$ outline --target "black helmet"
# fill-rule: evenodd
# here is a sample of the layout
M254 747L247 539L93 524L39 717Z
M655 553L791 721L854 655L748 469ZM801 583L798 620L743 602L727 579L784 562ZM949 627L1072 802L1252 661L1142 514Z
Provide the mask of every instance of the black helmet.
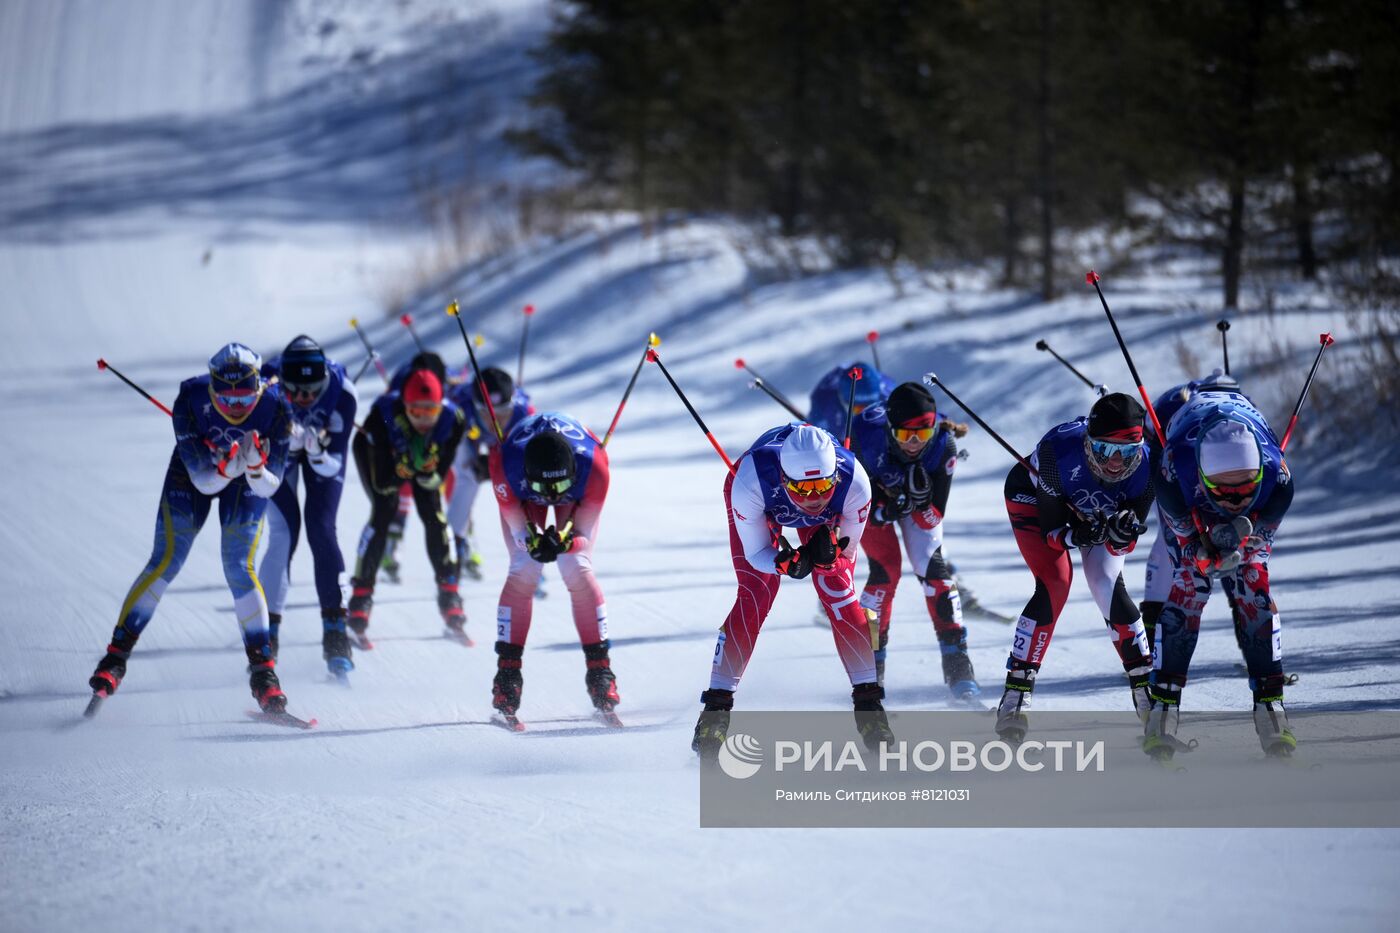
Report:
M321 383L327 378L326 358L323 349L311 338L303 334L296 337L289 343L282 353L279 366L279 375L282 382L286 384L306 386Z
M885 404L887 420L891 427L915 427L936 424L937 410L935 400L927 388L920 383L906 382L896 387L891 393Z
M524 471L526 484L530 491L551 502L558 502L572 485L576 474L576 466L574 453L568 441L556 430L545 430L528 441L524 449Z
M514 395L514 383L509 374L497 367L488 367L481 372L481 381L473 384L472 393L474 401L478 404L484 404L481 393L481 383L484 382L493 406L498 409L502 408L509 404Z
M444 384L448 381L445 363L439 355L430 351L421 351L410 360L409 371L427 370L431 372L438 378L439 382Z

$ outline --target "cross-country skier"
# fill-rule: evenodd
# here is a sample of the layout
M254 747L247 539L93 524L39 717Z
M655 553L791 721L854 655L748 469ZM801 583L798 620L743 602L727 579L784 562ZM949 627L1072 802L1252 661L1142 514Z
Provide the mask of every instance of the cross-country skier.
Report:
M593 551L609 483L608 456L600 441L576 419L555 411L525 417L490 453L490 471L510 563L497 609L497 671L493 682L492 703L510 727L519 728L516 714L521 702L523 652L532 622L533 600L544 563L557 562L570 596L573 618L586 662L585 685L595 707L611 724L617 724L613 710L620 701L610 661L606 610L602 591L593 572Z
M886 401L866 408L852 423L852 449L869 476L873 490L873 505L861 545L870 561L870 573L861 595L860 604L878 616L879 642L875 652L878 678L882 685L893 600L901 574L900 530L911 568L921 585L941 650L945 681L956 698L966 700L981 693L966 649L967 633L963 625L959 593L943 554L943 521L958 453L953 434L940 421L933 395L921 384L908 381L893 389Z
M1026 707L1073 579L1072 551L1078 549L1087 583L1108 629L1128 679L1135 711L1145 716L1151 659L1138 609L1126 591L1121 572L1127 554L1134 548L1153 498L1148 447L1143 438L1144 408L1128 395L1113 392L1095 402L1088 417L1058 425L1044 436L1028 461L1037 474L1034 478L1020 462L1010 470L1005 485L1007 509L1019 549L1035 580L1035 590L1017 622L995 731L1004 738L1018 742L1027 731Z
M240 343L229 343L209 360L208 373L183 381L172 409L176 445L166 472L156 523L154 551L123 603L111 641L89 682L96 696L107 697L116 691L126 672L126 662L170 582L177 576L214 502L218 503L222 562L241 629L249 666L251 690L264 713L284 713L287 701L274 670L275 660L269 643L267 602L252 566L268 498L276 494L287 459L292 415L289 404L276 387L262 381L260 355Z
M856 381L854 403L849 407L857 417L868 407L882 402L895 387L894 380L869 364L853 362L844 366L835 367L823 375L810 394L809 423L825 430L837 439L844 437L851 388L850 371L860 369L860 376Z
M264 377L278 376L281 392L291 401L293 417L287 467L268 513L268 548L259 570L269 607L271 648L275 657L278 651L279 631L288 590L288 568L303 523L302 510L297 498L298 468L305 479L305 524L307 540L312 552L315 584L322 617L322 654L332 675L342 676L353 668L341 587L345 566L337 535L336 519L347 467L349 444L357 409L356 389L340 363L328 359L314 339L302 334L289 343L279 358L267 362L262 369Z
M371 502L371 518L360 541L348 617L349 626L361 648L373 647L365 636L369 621L377 569L380 565L391 525L397 515L400 484L407 483L424 528L427 552L436 577L438 606L450 637L466 642L465 620L443 507L442 487L465 431L465 413L444 398L442 383L432 369L418 369L406 378L401 392L390 391L374 401L361 429L353 436L352 449L362 482Z
M1268 563L1277 530L1295 492L1279 444L1263 415L1239 391L1198 391L1171 420L1163 459L1154 477L1172 571L1172 585L1159 621L1144 749L1157 757L1170 757L1180 743L1174 738L1182 692L1198 636L1201 613L1217 579L1232 600L1252 690L1254 723L1262 749L1269 755L1289 755L1296 746L1283 705L1284 682L1279 613L1270 593Z
M735 472L725 478L724 497L728 513L731 556L738 582L738 592L717 639L708 689L700 695L705 707L696 725L692 747L704 759L714 759L726 737L734 695L784 576L799 579L809 576L828 615L837 650L849 676L858 728L868 747L892 738L882 709L883 689L878 682L870 627L853 585L854 557L866 528L871 506L870 479L853 454L835 443L829 432L809 424L784 425L767 431L738 459ZM799 544L795 548L782 533L785 528L796 528Z
M399 489L399 497L395 518L390 524L380 569L390 582L398 583L400 566L397 557L397 550L402 540L414 499L410 483L404 482ZM439 355L430 351L421 351L408 362L396 370L390 379L389 391L401 392L408 377L420 369L431 371L446 388L450 383L445 363Z
M480 555L471 544L472 509L480 484L489 479L489 452L497 446L498 440L478 382L469 378L451 390L450 398L467 413L468 429L453 465L454 485L448 504L448 517L455 539L459 575L468 574L478 581L482 576ZM503 433L508 435L526 416L536 413L527 394L516 387L509 374L497 367L486 367L481 374Z

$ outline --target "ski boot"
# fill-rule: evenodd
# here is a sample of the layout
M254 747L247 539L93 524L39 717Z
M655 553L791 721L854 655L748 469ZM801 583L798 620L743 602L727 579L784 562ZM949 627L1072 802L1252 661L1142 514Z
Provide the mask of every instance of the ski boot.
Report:
M1291 730L1283 703L1282 688L1286 676L1279 674L1263 678L1254 693L1253 717L1257 735L1264 753L1270 758L1286 758L1291 756L1297 746L1297 740Z
M702 762L710 763L715 762L727 736L734 695L732 690L712 688L703 692L700 697L704 707L697 721L691 747L698 755Z
M120 629L114 635L113 639L107 648L107 652L99 661L94 672L89 681L89 685L96 696L105 698L115 693L126 672L126 663L135 645L135 639L123 637L125 632Z
M974 669L966 648L966 628L960 628L938 633L945 682L948 686L955 700L964 704L982 707L979 699L981 691L975 677Z
M287 699L280 687L280 683L275 672L275 661L271 656L270 648L249 645L245 649L249 661L250 689L260 708L264 713L275 714L286 712Z
M323 658L327 665L328 672L339 681L347 683L346 676L354 668L351 645L347 632L346 614L344 610L323 610Z
M469 577L476 581L481 581L483 577L481 556L475 551L467 537L455 537L456 552L458 559L457 563L459 579L463 577Z
M1145 724L1151 705L1149 680L1151 672L1151 665L1141 665L1125 670L1130 690L1134 709L1140 721Z
M853 709L858 732L867 748L872 751L878 750L880 746L892 742L894 737L881 701L884 696L884 689L877 683L872 682L855 685L852 690Z
M282 614L269 612L268 618L269 620L268 625L269 645L272 657L274 660L278 658L280 626L282 621Z
M1197 744L1195 739L1185 742L1177 738L1179 720L1181 688L1179 684L1152 684L1149 688L1149 707L1144 726L1143 750L1156 761L1164 764L1171 761L1176 752L1193 750Z
M600 712L609 713L621 702L616 687L616 678L610 666L609 650L610 642L606 640L583 646L586 662L586 671L585 682L590 697L594 705Z
M1028 710L1037 672L1036 668L1024 666L1018 661L1013 661L1006 679L1004 692L997 709L996 733L1002 740L1017 745L1023 741L1028 730Z
M362 650L373 650L373 644L366 635L373 603L373 586L356 579L351 579L352 593L348 606L347 624L350 631L350 637L354 644Z
M523 685L522 665L523 647L506 642L496 641L495 650L498 656L496 673L493 680L492 695L492 705L511 728L520 730L519 722L516 716L521 700Z
M438 607L446 629L445 635L469 647L474 644L465 631L466 616L458 589L458 585L455 577L444 577L438 579L438 592L437 599Z

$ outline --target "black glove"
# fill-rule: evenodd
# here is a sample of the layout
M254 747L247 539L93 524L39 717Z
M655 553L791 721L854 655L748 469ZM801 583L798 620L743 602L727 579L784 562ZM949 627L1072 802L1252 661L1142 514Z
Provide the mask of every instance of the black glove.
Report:
M561 540L555 527L551 526L537 533L531 540L528 553L535 560L542 563L554 562L560 554L567 550L567 544Z
M837 541L832 527L824 525L799 549L799 553L806 557L812 568L825 568L834 565L839 554L849 542L849 538L843 538Z
M909 507L904 514L926 507L931 500L932 488L931 480L927 471L919 461L909 465L906 475L906 488L908 492Z
M1146 529L1146 525L1140 524L1135 513L1127 509L1116 512L1108 518L1104 524L1108 542L1120 549L1130 546Z
M873 499L875 503L871 513L871 521L876 525L882 526L890 524L909 514L913 508L908 496L905 492L901 491L892 496L878 489Z
M810 557L802 550L794 549L782 535L778 535L775 544L778 553L775 559L775 566L778 572L795 579L802 579L809 575L813 569Z
M487 481L490 475L489 460L489 455L485 453L481 453L471 461L471 469L474 477L479 483Z
M1076 548L1090 547L1102 544L1108 539L1108 532L1106 523L1100 517L1094 516L1076 520L1071 523L1069 532L1066 537L1067 543Z

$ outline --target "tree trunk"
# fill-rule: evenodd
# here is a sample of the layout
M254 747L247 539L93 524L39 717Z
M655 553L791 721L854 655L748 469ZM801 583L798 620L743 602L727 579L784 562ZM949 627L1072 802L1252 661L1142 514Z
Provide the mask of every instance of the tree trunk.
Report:
M1315 249L1313 222L1313 209L1310 184L1311 180L1311 172L1294 165L1292 173L1292 221L1295 237L1298 261L1302 277L1306 280L1313 281L1317 278L1317 257Z
M1040 211L1040 293L1043 301L1055 299L1054 212L1055 190L1054 161L1054 146L1052 120L1051 65L1050 58L1054 24L1052 0L1040 0L1040 26L1037 105L1038 145L1038 180Z
M1227 228L1222 271L1223 275L1224 307L1227 311L1238 310L1238 303L1245 233L1244 227L1245 197L1245 181L1242 171L1236 171L1229 180L1229 204Z

